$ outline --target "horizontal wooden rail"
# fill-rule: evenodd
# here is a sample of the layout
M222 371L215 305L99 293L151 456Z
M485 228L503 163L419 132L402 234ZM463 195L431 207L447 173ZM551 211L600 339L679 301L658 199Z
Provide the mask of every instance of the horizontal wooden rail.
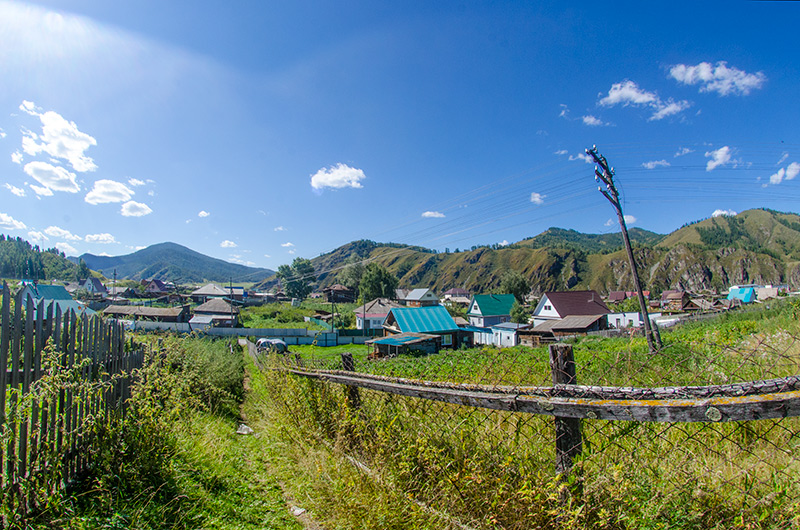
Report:
M314 371L290 369L290 373L304 377L394 394L482 408L573 418L651 422L713 422L754 420L800 416L800 377L796 376L746 383L700 387L672 387L648 388L559 385L551 387L522 387L471 385L436 382L428 382L335 371Z

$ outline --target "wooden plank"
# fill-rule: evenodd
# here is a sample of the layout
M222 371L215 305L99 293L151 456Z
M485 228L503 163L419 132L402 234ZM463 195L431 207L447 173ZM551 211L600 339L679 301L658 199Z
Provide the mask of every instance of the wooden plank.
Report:
M441 388L405 383L397 383L366 378L328 373L287 370L295 375L405 396L497 410L515 411L534 414L590 419L655 422L702 422L758 420L800 416L800 391L781 392L769 394L737 396L721 396L705 399L667 399L637 400L633 399L609 400L586 398L566 398L483 392L450 388Z
M577 418L565 417L555 415L554 420L556 439L556 460L555 469L557 474L568 474L572 468L574 459L582 452L581 420ZM576 371L572 346L567 344L554 344L549 346L549 355L552 379L554 385L573 385L577 383Z
M29 393L32 380L32 375L34 344L34 305L32 297L28 296L25 305L24 355L24 363L22 385L22 391L23 397ZM23 418L21 422L20 428L18 460L18 469L19 477L23 478L27 476L28 464L28 444L29 440L28 435L29 422L33 418Z
M7 374L11 328L10 300L11 298L10 290L6 282L3 282L2 293L2 306L0 309L0 429L4 426L6 422L5 412L6 408L7 384L8 379ZM0 443L0 491L5 486L5 449Z
M347 385L347 396L348 406L353 410L359 409L361 405L360 395L357 386ZM341 354L343 370L349 372L355 372L355 363L351 352L345 352Z

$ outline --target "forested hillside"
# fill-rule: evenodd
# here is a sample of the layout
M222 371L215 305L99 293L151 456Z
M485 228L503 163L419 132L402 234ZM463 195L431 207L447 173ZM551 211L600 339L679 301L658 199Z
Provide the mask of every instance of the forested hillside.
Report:
M27 241L19 237L14 238L0 234L0 276L4 278L45 280L54 279L72 281L76 279L77 266L66 258L64 253L55 248L42 250L36 245L32 245Z

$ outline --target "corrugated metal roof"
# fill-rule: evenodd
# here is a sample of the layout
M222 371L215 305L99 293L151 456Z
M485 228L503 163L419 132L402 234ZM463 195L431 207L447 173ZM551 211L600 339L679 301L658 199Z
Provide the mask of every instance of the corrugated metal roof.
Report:
M367 341L368 344L383 344L400 346L414 344L436 339L437 335L430 335L418 333L402 333L396 335Z
M599 294L593 290L585 290L582 291L545 292L545 295L556 311L562 318L573 315L590 315L607 314L611 312L603 302Z
M393 316L401 332L415 332L420 333L437 332L456 331L459 329L455 322L445 307L437 305L417 308L393 308L387 317L387 321Z
M487 295L473 295L473 303L477 303L481 316L493 316L510 315L511 309L515 300L514 294L491 294Z
M417 301L422 299L430 290L430 289L424 288L412 289L405 297L405 300L413 301Z
M605 315L572 315L574 316L569 316L561 320L555 321L551 329L554 330L562 330L585 329L589 327Z
M33 297L38 300L40 299L51 300L72 300L71 296L64 286L56 285L28 284L25 288L29 289Z
M529 327L529 324L516 323L510 322L505 322L490 326L493 328L511 330L525 329Z

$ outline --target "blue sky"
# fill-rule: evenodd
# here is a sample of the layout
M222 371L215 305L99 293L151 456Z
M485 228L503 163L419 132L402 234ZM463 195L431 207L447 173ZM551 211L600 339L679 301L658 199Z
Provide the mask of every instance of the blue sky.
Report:
M225 260L273 269L299 256L311 258L352 240L365 238L453 250L483 243L514 242L554 226L595 233L618 231L611 207L598 191L582 151L595 143L614 168L630 224L665 234L697 219L758 207L798 212L800 160L797 35L800 2L565 3L561 2L347 2L57 1L28 3L0 1L0 231L68 252L117 255L168 240Z

